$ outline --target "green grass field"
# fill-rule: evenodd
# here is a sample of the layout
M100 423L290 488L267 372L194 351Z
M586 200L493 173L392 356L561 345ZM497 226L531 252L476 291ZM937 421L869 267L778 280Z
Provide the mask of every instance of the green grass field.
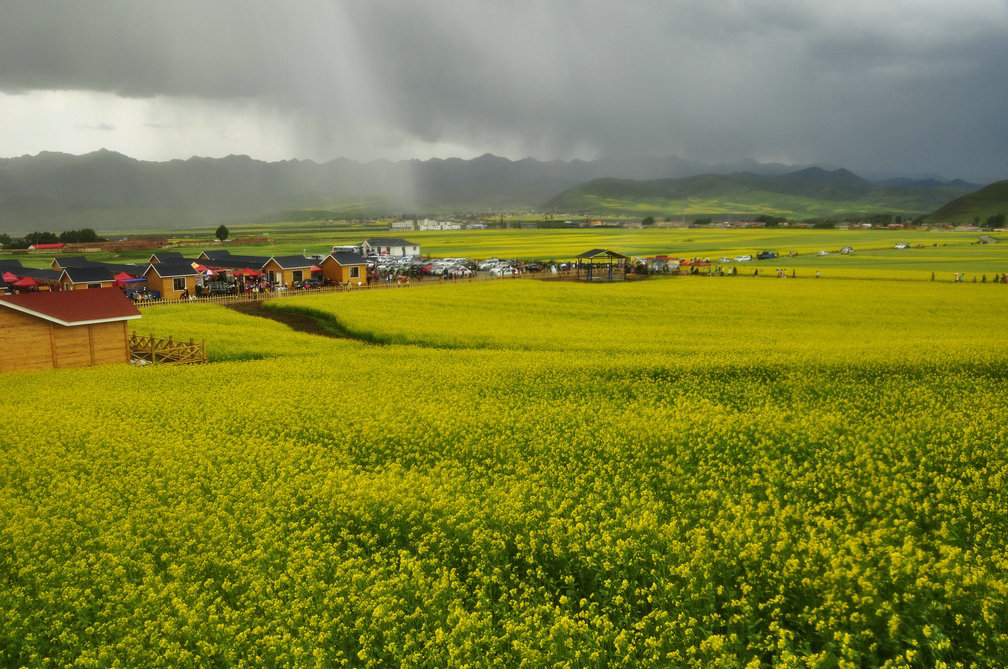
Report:
M972 283L675 277L604 285L516 281L446 284L273 300L265 309L310 316L356 340L300 333L269 319L202 303L145 308L136 331L206 340L212 363L180 367L110 367L6 374L0 433L0 666L440 666L709 667L1004 666L1008 660L1008 439L1006 398L1008 286Z

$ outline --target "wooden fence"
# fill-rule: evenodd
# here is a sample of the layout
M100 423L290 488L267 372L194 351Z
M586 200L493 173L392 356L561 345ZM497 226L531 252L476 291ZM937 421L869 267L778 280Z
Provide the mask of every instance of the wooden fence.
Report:
M181 364L206 362L205 340L197 344L191 337L188 342L176 341L170 336L166 339L157 338L152 335L146 336L140 336L135 333L131 333L129 340L131 360L145 361L153 363L168 364Z

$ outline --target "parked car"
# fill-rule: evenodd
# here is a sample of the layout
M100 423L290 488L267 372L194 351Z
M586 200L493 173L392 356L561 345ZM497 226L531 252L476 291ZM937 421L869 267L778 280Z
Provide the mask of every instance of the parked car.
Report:
M733 262L731 258L726 257L722 257L718 259L719 264L720 263L725 264Z
M908 248L909 245L906 243L896 243L893 248L900 249L904 249Z
M825 250L820 250L817 252L817 256L824 256L829 255L829 252Z
M207 292L211 295L225 295L231 293L231 284L225 281L211 281L206 284Z
M756 258L761 260L768 259L774 259L778 257L778 255L775 251L765 250L757 254Z
M745 254L747 255L740 255L735 258L735 261L740 262L745 262L753 260L753 256L751 255Z

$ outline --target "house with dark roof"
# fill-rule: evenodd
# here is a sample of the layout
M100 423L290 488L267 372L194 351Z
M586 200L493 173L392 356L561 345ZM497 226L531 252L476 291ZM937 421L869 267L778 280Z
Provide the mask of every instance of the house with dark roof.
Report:
M178 262L185 260L181 252L169 251L160 251L151 255L147 263Z
M141 314L119 288L103 288L94 290L78 291L35 292L0 297L0 371L10 371L88 366L129 362L130 357L127 321L140 318Z
M184 261L180 262L171 262L151 263L143 274L147 281L147 287L149 291L156 292L162 299L177 299L195 294L199 273L193 266L191 262Z
M202 252L197 260L207 267L215 269L226 270L250 269L257 270L261 270L270 258L262 256L234 255L227 252L220 254L212 252Z
M333 284L342 285L358 285L367 282L368 260L359 254L347 252L334 252L324 258L320 265L323 277Z
M59 282L62 272L53 270L42 269L23 267L12 272L20 277L28 277L36 280L39 284L43 284L54 289L59 287Z
M122 272L135 277L142 277L147 268L147 264L142 265L122 263L100 263L98 266L104 267L114 274Z
M68 256L64 257L54 257L51 263L52 270L61 271L70 268L92 267L102 264L98 262L88 259L84 256Z
M62 290L72 291L90 289L115 287L115 278L113 274L107 267L100 265L81 267L67 267L60 274L58 281Z
M197 258L197 259L203 261L221 259L231 256L230 251L225 249L216 249L218 250L205 251L201 252Z
M301 255L291 256L272 256L261 268L266 274L271 284L281 283L289 287L311 278L311 269L314 265L314 261Z
M410 256L420 256L420 246L402 238L370 238L364 240L361 244L361 253L366 256L373 255Z

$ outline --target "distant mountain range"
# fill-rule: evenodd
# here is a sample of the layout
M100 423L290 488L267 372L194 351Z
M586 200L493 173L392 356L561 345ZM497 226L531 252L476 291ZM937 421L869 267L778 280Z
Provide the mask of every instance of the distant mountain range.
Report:
M696 163L674 157L559 161L511 160L487 154L470 160L448 159L361 162L339 159L324 163L296 160L269 163L242 156L149 162L105 150L79 156L51 153L0 160L0 232L22 233L34 230L59 231L86 227L108 231L176 228L246 221L390 214L558 208L573 212L599 204L603 193L624 201L624 207L605 207L597 212L641 211L639 199L654 203L654 212L678 212L684 198L744 207L746 192L753 203L771 205L772 211L806 212L806 201L874 203L904 211L929 211L977 187L960 181L898 179L873 183L845 171L748 162L718 165Z

